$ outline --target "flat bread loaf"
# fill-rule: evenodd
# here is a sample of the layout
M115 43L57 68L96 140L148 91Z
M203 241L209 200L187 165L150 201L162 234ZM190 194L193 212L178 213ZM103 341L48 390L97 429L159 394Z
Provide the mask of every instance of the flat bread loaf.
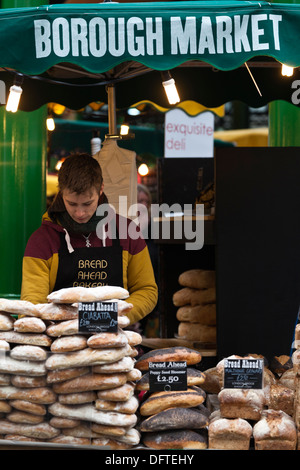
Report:
M186 361L187 365L194 365L200 362L202 357L200 352L186 347L181 347L177 346L179 347L164 348L150 351L146 353L137 360L135 367L140 370L145 371L149 369L149 362L179 361Z
M19 315L38 316L38 311L35 306L35 305L30 302L22 300L14 300L2 298L0 298L0 311L7 312L12 314Z
M104 300L117 299L125 299L129 297L129 293L126 289L116 286L100 286L88 288L77 286L79 287L75 287L65 288L53 292L47 296L48 301L56 303L70 303L100 301Z
M206 395L200 388L197 390L189 388L184 391L176 391L164 392L166 391L152 393L140 406L140 414L143 416L149 416L157 413L171 407L194 407L203 403L205 399Z

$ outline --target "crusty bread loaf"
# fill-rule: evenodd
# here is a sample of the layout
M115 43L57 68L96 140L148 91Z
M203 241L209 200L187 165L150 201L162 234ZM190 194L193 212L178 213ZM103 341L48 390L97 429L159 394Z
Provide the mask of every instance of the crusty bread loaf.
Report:
M184 287L174 293L172 298L174 306L179 307L186 305L192 305L192 306L205 304L216 303L216 291L214 287L206 289L193 289L188 287Z
M46 331L47 335L51 336L52 337L58 337L66 335L74 335L78 334L79 329L78 326L78 322L77 318L72 320L67 320L56 323L49 326Z
M11 314L3 312L0 311L0 331L8 331L13 329L15 320L13 316Z
M181 429L183 430L164 431L149 433L145 433L142 438L142 441L145 446L155 449L173 449L177 450L186 449L207 449L207 434L203 431L198 432L191 430Z
M76 419L63 418L57 417L51 417L49 424L55 428L62 429L69 428L73 428L77 426L80 421Z
M63 444L70 446L71 445L75 447L80 446L88 446L92 443L91 442L89 438L78 437L62 435L62 434L58 436L49 440L50 443Z
M82 335L74 334L75 335L68 336L64 336L56 338L52 343L50 348L52 353L63 353L76 351L81 350L87 347L87 340L86 336Z
M47 347L51 345L52 341L46 334L36 334L32 333L32 334L21 333L14 331L2 331L0 334L0 340L3 340L9 343L22 344L27 344L39 346L43 346Z
M238 418L233 419L223 418L215 419L209 424L208 430L209 449L230 450L249 450L250 444L250 439L252 435L252 427L249 422L244 419Z
M205 379L203 383L201 384L201 388L206 392L210 394L217 394L220 392L221 388L219 373L216 367L212 367L204 371Z
M219 392L218 397L220 405L220 409L221 413L224 418L240 418L252 420L259 420L265 405L265 397L263 389L235 389L225 388Z
M15 410L6 415L6 419L11 422L15 423L26 424L36 424L44 422L44 417L40 415L30 413L23 411L15 411Z
M7 341L0 339L0 353L4 351L9 351L10 349L10 345Z
M56 400L56 395L52 389L45 387L22 389L12 386L5 386L0 388L0 400L5 399L7 400L20 399L28 401L35 403L44 404L53 404Z
M216 286L215 285L215 271L198 269L192 269L185 271L179 275L178 282L181 286L193 288L198 289L204 289Z
M37 439L46 440L53 438L59 434L59 430L49 425L49 423L45 422L38 424L28 424L12 423L7 420L3 419L0 422L0 434L16 434L21 436L37 438Z
M93 334L87 339L87 345L92 348L104 348L119 347L123 347L127 345L128 341L127 337L121 328L118 328L117 332L104 332Z
M187 429L200 429L206 427L208 424L208 418L207 414L204 414L200 409L196 408L191 408L173 407L162 411L155 414L143 420L140 424L139 428L141 432L154 432L175 429L182 429L183 427Z
M32 414L41 416L45 416L47 412L47 409L45 405L31 402L26 400L13 400L9 401L9 403L12 407L18 410L27 412Z
M129 427L135 426L137 419L136 414L128 414L113 412L106 412L95 410L94 406L89 404L85 405L63 405L57 402L49 406L49 412L54 416L78 419L80 420L93 422L98 424L111 425Z
M70 320L78 318L78 307L73 305L67 304L57 304L50 302L52 303L36 304L35 306L38 312L39 317L44 320L55 321L59 321Z
M82 392L67 393L59 395L58 394L58 399L59 403L69 405L75 405L94 402L97 398L96 392L94 391L86 391Z
M10 355L11 358L14 359L21 361L35 361L44 362L47 358L47 351L39 346L29 345L18 345L20 346L16 346L11 350Z
M94 366L92 367L92 371L95 373L108 373L123 372L127 372L132 371L134 367L135 361L133 358L126 356L124 357L118 361L111 363Z
M35 305L30 302L23 300L14 300L10 299L0 298L0 311L7 312L16 315L34 316L38 316L38 311L35 306Z
M292 418L281 410L264 410L259 421L253 426L253 433L255 448L255 450L296 450L297 436L296 426Z
M295 402L294 404L295 398L295 394L293 390L278 383L272 385L266 390L269 393L265 393L268 408L275 410L281 410L288 414L288 415L292 416L294 412Z
M127 429L128 428L120 426L104 425L96 423L91 423L90 427L92 431L96 432L96 433L104 436L115 437L121 436L127 433Z
M47 369L51 370L64 369L76 367L90 366L94 365L98 365L110 362L115 362L121 358L126 356L128 351L127 347L121 347L119 348L107 348L97 349L87 348L79 351L68 353L60 353L54 354L47 359L45 364Z
M97 410L108 411L117 411L117 412L129 414L136 413L139 405L139 403L138 399L134 396L132 396L126 401L113 401L98 399L95 402L95 407Z
M47 383L51 384L52 383L58 383L63 382L70 379L84 375L90 372L90 368L88 367L75 367L73 368L69 368L58 370L51 370L47 372L47 378L46 376Z
M126 401L130 399L133 395L135 390L134 384L128 382L116 388L112 388L105 390L98 390L97 392L97 396L99 399L103 399L113 401Z
M143 416L149 416L164 410L171 407L194 407L203 403L205 399L205 393L200 389L196 390L191 388L187 388L187 390L182 391L158 392L152 393L140 406L140 414Z
M42 319L37 317L21 317L14 322L14 331L21 333L43 333L46 329L46 325Z
M216 343L216 326L212 326L206 325L200 323L180 322L178 326L178 337L186 339L186 340L203 342L212 343Z
M11 358L9 355L4 355L0 354L0 372L3 373L23 375L36 376L41 376L46 375L47 372L45 366L44 362L22 361Z
M295 389L295 382L296 372L294 368L294 367L290 369L289 369L283 373L279 379L278 380L278 384L288 387L293 390Z
M11 382L11 377L13 377L9 374L0 373L0 386L9 385Z
M46 376L35 376L17 375L12 375L11 380L11 384L15 386L15 387L26 388L32 388L43 387L47 386L47 383Z
M145 371L149 369L149 362L154 362L177 361L185 361L189 365L194 365L200 362L202 357L200 352L186 347L171 347L169 348L164 348L150 351L141 356L136 362L135 367L140 370Z
M116 286L100 286L87 288L78 286L79 287L64 288L53 292L46 297L50 302L59 303L69 303L71 304L79 302L89 302L106 300L117 299L125 299L129 297L129 293L126 289Z
M214 302L209 304L201 305L190 306L192 305L186 305L178 308L176 315L177 320L181 322L185 322L198 323L211 326L216 324L216 305Z
M194 368L188 366L187 371L187 385L190 386L197 385L201 385L205 380L205 374L202 372ZM149 372L146 372L138 381L136 384L136 390L149 390L150 386L149 377Z
M122 385L126 383L127 378L125 373L111 374L96 374L92 373L75 378L69 380L58 384L53 384L52 388L54 392L58 394L71 393L75 393L87 391L97 390L101 390L114 388Z

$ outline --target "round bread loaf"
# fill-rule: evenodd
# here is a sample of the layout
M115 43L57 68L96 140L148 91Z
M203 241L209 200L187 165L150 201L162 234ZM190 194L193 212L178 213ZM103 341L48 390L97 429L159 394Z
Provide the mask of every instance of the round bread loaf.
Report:
M192 306L205 304L216 303L216 291L214 287L206 289L193 289L188 287L184 287L173 294L172 298L174 306L179 307L186 305L190 305Z
M210 326L199 323L180 322L178 326L178 337L183 338L187 340L211 343L216 343L216 326Z
M150 433L145 433L142 438L143 444L148 447L155 449L173 449L177 450L186 449L207 449L207 433L202 431L198 432L191 430L186 430L184 429L176 431L165 431Z
M253 435L256 450L296 450L297 440L297 432L295 423L291 417L282 411L278 410L264 410L259 421L253 426Z
M176 313L176 317L178 321L183 322L200 323L206 325L216 325L216 306L215 302L210 304L190 306L192 305L186 305L178 308Z
M230 450L249 450L250 444L250 439L252 435L252 427L248 421L240 418L231 419L225 418L216 418L209 425L208 429L209 449Z
M182 272L179 276L178 282L181 286L193 288L198 289L204 289L216 286L215 285L215 271L206 270L198 269L193 269Z

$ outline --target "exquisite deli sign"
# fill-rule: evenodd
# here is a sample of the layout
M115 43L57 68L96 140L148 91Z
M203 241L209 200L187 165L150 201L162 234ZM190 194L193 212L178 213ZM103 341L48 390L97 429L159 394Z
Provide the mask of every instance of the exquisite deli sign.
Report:
M101 17L103 16L66 17L58 16L53 19L42 18L34 20L35 55L37 59L42 59L54 54L58 58L75 57L92 57L99 58L108 55L118 58L126 56L134 58L145 56L163 56L167 54L173 56L195 56L246 53L256 52L267 53L271 51L279 51L281 46L281 33L282 15L274 13L261 13L257 14L233 14L232 16L224 14L173 16L165 17L157 16Z

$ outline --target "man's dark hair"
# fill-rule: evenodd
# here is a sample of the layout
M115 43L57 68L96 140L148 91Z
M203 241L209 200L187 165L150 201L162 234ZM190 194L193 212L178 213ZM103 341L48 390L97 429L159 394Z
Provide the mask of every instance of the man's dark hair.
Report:
M58 174L58 183L60 191L67 189L71 192L81 194L95 187L99 193L103 182L102 170L97 160L89 155L84 153L81 154L77 153L66 158L61 167Z

